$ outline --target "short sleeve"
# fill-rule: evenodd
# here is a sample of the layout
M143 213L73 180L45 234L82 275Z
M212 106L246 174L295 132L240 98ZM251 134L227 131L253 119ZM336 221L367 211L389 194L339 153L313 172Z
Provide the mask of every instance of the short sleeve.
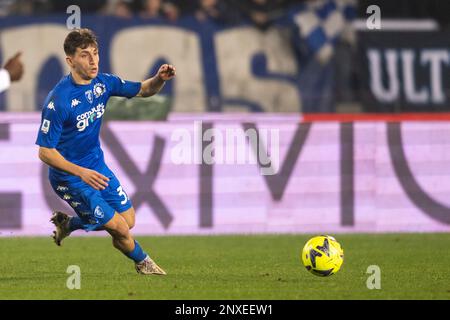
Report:
M64 122L68 119L69 115L68 110L62 105L57 103L57 100L51 98L47 99L42 112L41 122L36 142L37 145L44 147L51 148L55 148L59 141L63 128Z
M108 83L111 89L110 96L117 96L130 98L136 96L139 92L141 88L141 83L139 82L127 81L122 79L115 75L108 74L104 74L106 82Z

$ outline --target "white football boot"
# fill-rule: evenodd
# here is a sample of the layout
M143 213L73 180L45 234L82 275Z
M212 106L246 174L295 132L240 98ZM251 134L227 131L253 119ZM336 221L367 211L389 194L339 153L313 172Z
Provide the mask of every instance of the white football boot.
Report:
M148 256L141 262L135 264L136 271L141 274L148 275L154 274L157 275L166 275L166 272L160 267Z
M71 231L69 229L69 224L71 217L67 214L62 212L56 211L54 211L52 216L50 220L55 226L56 228L54 232L53 230L53 235L52 237L57 245L60 246L63 239L70 235Z

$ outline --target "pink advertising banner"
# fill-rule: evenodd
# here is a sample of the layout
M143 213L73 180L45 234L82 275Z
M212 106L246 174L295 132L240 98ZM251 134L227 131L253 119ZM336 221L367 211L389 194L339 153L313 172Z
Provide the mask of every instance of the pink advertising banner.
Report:
M107 163L119 178L137 212L134 234L142 235L254 233L441 232L450 232L450 122L323 122L301 123L299 115L212 114L192 115L174 114L165 122L104 122L101 140ZM73 214L72 208L60 200L50 187L47 177L48 169L37 157L38 147L34 144L40 125L40 115L36 113L25 114L8 113L0 115L0 236L49 235L53 229L49 221L52 210L61 209Z

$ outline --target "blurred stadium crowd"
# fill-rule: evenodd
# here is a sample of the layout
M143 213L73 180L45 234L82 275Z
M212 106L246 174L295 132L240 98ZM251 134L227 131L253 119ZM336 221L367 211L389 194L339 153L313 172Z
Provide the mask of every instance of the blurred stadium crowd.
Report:
M175 21L185 15L194 15L198 20L212 19L216 22L228 24L238 23L240 21L249 19L254 22L257 26L264 27L268 26L274 20L279 17L288 6L294 4L304 2L300 0L196 0L192 1L178 0L81 0L76 2L80 7L83 13L110 15L120 17L125 19L134 17L149 18L157 18ZM38 0L34 1L20 0L6 0L2 2L1 15L15 14L24 15L31 15L55 13L61 13L65 12L67 7L75 2L72 0Z
M148 18L157 18L174 21L185 15L194 15L198 20L212 19L217 23L232 24L250 20L258 27L265 28L282 15L290 6L309 1L307 0L196 0L190 1L180 0L54 0L0 0L0 16L11 15L37 15L65 13L68 6L74 3L79 5L83 13L92 14L111 15L126 19L135 17ZM383 8L383 18L433 18L444 28L448 28L450 24L450 0L398 0L394 1L386 0L371 1L367 0L358 0L358 17L366 16L366 9L369 5L376 4ZM313 3L316 0L308 0Z

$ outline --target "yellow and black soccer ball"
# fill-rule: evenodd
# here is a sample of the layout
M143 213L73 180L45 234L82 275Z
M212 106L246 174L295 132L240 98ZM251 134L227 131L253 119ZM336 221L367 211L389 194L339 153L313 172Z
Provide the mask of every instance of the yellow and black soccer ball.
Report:
M332 275L339 271L344 261L344 253L341 246L334 237L327 235L320 235L312 238L306 243L302 251L302 260L304 265L308 271L315 275L324 277Z

